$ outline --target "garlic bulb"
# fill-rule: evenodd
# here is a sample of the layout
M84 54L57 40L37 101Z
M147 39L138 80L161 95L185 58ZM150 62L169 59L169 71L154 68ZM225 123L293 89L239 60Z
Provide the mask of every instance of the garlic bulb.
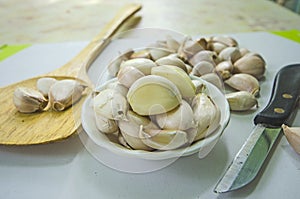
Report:
M39 79L38 78L36 85L37 88L39 92L40 92L46 97L48 97L48 95L50 88L53 84L57 82L58 81L54 78L48 77L44 77Z
M284 124L283 123L282 128L284 133L289 143L295 151L299 154L300 154L300 127L290 127Z
M250 109L255 106L257 107L258 105L257 99L250 93L246 91L239 91L237 92L229 93L225 95L226 98L230 106L230 109L234 111L245 111Z
M127 95L127 99L133 110L137 113L141 115L154 115L167 112L175 108L181 103L182 97L180 92L174 83L167 79L163 77L155 75L150 75L143 77L134 82L134 84L130 87Z
M160 114L155 116L156 123L158 124L160 128L165 129L172 129L185 130L196 126L195 125L193 114L193 111L189 104L184 100L182 100L181 104L175 109L172 110L166 113Z
M240 74L235 74L228 79L224 81L226 84L235 89L241 91L246 91L256 96L259 94L260 88L259 83L257 79L251 75L247 74L239 73Z
M100 90L99 94L94 97L93 101L94 105L94 109L96 113L106 118L116 120L126 119L126 114L129 108L128 103L126 99L123 95L116 91L112 89L105 89L101 91Z
M85 91L86 86L75 80L71 79L66 79L58 81L52 85L49 91L49 100L51 104L53 109L57 111L61 111L71 106L79 100L81 99L84 89Z
M19 87L14 91L13 102L18 111L22 113L31 113L44 110L46 107L48 103L47 99L39 92L35 90L29 88L23 87Z

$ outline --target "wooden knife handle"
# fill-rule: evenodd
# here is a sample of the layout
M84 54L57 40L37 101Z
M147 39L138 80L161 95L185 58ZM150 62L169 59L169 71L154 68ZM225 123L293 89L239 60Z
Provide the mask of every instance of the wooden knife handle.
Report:
M254 119L254 123L256 124L260 123L268 127L280 127L282 124L287 122L294 111L298 103L300 92L300 64L292 64L294 65L289 65L282 68L276 75L274 81L272 90L271 97L266 107L259 113L258 113Z

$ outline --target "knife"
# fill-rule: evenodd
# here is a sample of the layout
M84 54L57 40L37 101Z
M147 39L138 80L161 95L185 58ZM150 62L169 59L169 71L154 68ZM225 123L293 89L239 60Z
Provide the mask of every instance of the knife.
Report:
M281 125L292 121L294 111L298 103L300 92L300 64L293 64L281 68L275 77L270 99L266 107L259 113L255 116L254 121L255 127L231 163L224 175L217 184L214 190L217 193L223 193L235 190L241 188L251 182L255 177L259 171L281 131Z

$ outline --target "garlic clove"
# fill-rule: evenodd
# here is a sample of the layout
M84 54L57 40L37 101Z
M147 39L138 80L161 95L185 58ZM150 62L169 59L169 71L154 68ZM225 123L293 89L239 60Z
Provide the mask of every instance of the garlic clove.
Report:
M227 60L231 61L233 63L237 61L237 60L241 58L241 54L238 48L236 47L226 47L226 48L222 50L219 54L219 58L224 61Z
M121 94L115 90L111 89L105 89L101 91L100 91L98 95L96 95L93 99L94 109L96 113L100 115L109 119L117 120L126 119L126 114L128 110L129 106L127 101L125 97Z
M254 107L254 106L258 107L258 102L256 98L250 93L246 91L239 91L237 92L229 93L225 95L226 98L230 106L230 109L233 111L246 111Z
M197 41L190 39L192 38L187 37L183 42L179 48L177 54L178 52L179 57L181 57L185 60L187 60L191 58L192 56L200 51L205 50L203 46L201 45L206 45L203 42L203 40Z
M192 71L193 67L191 65L187 64L185 64L186 68L187 75L188 73L189 75Z
M246 91L256 96L259 94L260 88L259 83L257 79L251 75L242 73L238 74L235 74L233 75L228 79L224 81L226 84L235 89L241 91Z
M214 71L215 67L211 62L203 61L201 61L197 63L193 68L191 74L199 77L206 74L211 73Z
M154 61L158 60L158 59L169 55L173 53L175 53L167 49L159 48L149 48L149 50L152 60Z
M172 51L176 52L178 49L180 45L179 42L169 35L167 35L166 38L166 47Z
M135 58L137 59L132 59L125 61L122 62L120 66L120 70L125 67L129 66L134 67L141 71L144 75L149 75L151 72L151 68L157 66L152 60L144 58Z
M141 139L144 143L152 148L160 150L173 150L178 148L188 143L188 137L186 132L178 130L159 130L147 129L149 130L140 131L140 135L139 133Z
M229 36L223 35L219 35L221 36L214 36L208 39L209 42L217 42L222 43L227 46L231 46L236 47L238 46L238 42L233 38Z
M234 71L237 73L244 73L249 74L259 79L264 75L266 68L266 64L263 58L259 55L251 53L249 53L244 56L236 61L234 64Z
M116 77L120 69L120 65L123 61L128 60L133 53L133 50L129 50L119 56L114 60L110 62L107 69L108 69L108 73L112 76Z
M117 76L119 82L123 85L128 88L138 79L144 76L145 76L141 71L136 68L132 66L128 66L126 67L122 67L119 72Z
M127 116L127 120L122 120L118 121L119 127L122 135L124 139L129 146L134 149L147 150L152 150L152 148L144 144L139 136L139 133L141 129L141 126L144 126L146 128L157 129L159 128L146 117L141 116L137 114L132 111L128 111Z
M126 96L128 92L128 88L121 84L117 81L115 81L110 83L105 87L108 88L112 89L119 93L125 97L126 97Z
M196 80L192 80L193 84L194 84L196 89L195 92L196 96L198 93L202 93L209 94L209 92L206 85L205 84L201 79L194 79Z
M223 80L228 78L231 77L233 70L233 65L231 61L223 61L219 63L218 63L216 67L215 68L216 72L221 76Z
M283 123L282 128L284 133L287 139L287 140L291 146L295 151L296 152L299 154L300 154L300 127L290 127L284 124Z
M224 90L224 85L222 79L218 74L214 73L207 73L209 74L202 75L201 78L202 79L212 84L218 88L222 91Z
M154 115L167 112L175 108L181 103L182 97L180 92L174 83L167 79L163 77L155 75L150 75L143 77L134 82L134 84L130 87L127 95L127 99L133 110L137 113L141 115Z
M58 81L52 85L49 91L49 100L53 109L56 111L61 111L71 106L81 99L84 89L85 91L86 86L75 80L71 79L66 79Z
M50 88L53 84L57 82L58 81L54 78L48 77L44 77L39 79L38 78L36 86L39 92L40 92L45 96L43 97L48 97L48 95Z
M29 88L23 87L19 87L14 91L13 102L18 111L22 113L31 113L44 110L46 107L48 103L47 99L43 96L43 94L38 91Z
M207 49L215 52L218 54L224 49L228 47L228 46L222 43L218 42L208 42L207 45Z
M101 115L100 115L95 112L95 120L96 126L100 132L101 131L103 133L109 134L114 133L118 131L118 126L115 120L113 120L106 118Z
M182 69L186 72L187 72L186 66L184 62L180 59L179 58L174 56L171 53L171 55L164 57L161 58L155 61L155 62L158 66L165 65L171 65L176 66Z
M193 115L193 111L190 105L184 100L182 100L181 104L175 109L172 110L166 113L160 114L155 116L156 123L158 124L160 128L165 129L171 129L186 130L190 128L195 127L195 124Z
M192 66L194 66L201 61L206 61L212 63L214 66L215 64L215 62L218 58L217 54L215 52L207 50L203 50L199 52L192 56L188 61Z
M251 52L247 49L245 48L240 48L239 50L241 54L242 57Z
M151 59L151 55L149 50L145 49L146 50L139 50L132 53L129 59L143 58L150 59Z
M209 96L203 93L198 93L200 94L197 94L192 103L192 107L194 114L194 119L196 123L196 126L197 132L194 139L192 140L196 141L201 139L211 134L219 125L221 117L221 114L219 109L213 101ZM191 140L191 138L188 139Z
M193 84L191 79L188 74L187 74L181 69L175 66L167 65L164 65L160 66L152 68L151 74L163 77L169 80L174 84L176 85L180 92L182 96L182 97L187 98L194 97L195 93L195 87Z
M128 149L132 149L128 143L127 143L125 139L121 133L119 133L118 136L118 140L121 145Z

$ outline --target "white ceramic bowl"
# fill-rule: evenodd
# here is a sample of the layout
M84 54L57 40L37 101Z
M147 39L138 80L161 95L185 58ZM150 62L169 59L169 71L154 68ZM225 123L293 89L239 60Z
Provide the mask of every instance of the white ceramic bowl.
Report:
M219 128L214 131L214 132L204 139L198 141L187 147L174 150L164 151L152 151L152 152L141 150L131 150L109 140L106 135L102 133L98 130L96 126L94 112L93 108L91 95L87 97L87 98L83 105L81 118L82 120L82 125L91 140L96 144L118 155L137 158L151 160L160 160L180 157L190 155L199 152L199 158L203 158L212 150L228 123L230 115L230 111L228 103L223 93L217 88L213 85L203 80L206 84L209 91L209 95L221 110L221 119ZM104 85L100 86L99 89L103 88L107 84L111 82L116 81L116 79L112 79L107 81ZM194 79L197 77L191 77Z

